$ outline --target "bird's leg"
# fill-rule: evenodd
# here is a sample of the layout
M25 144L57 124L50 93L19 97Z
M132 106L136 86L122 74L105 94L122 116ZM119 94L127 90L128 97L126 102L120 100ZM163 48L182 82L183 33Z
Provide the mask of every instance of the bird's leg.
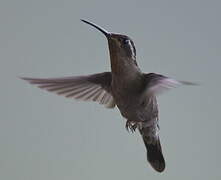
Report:
M125 127L128 132L129 132L129 129L133 134L133 131L134 133L137 128L141 130L143 127L143 121L135 121L127 120Z
M133 121L127 120L125 127L128 132L129 132L129 130L133 133L134 131L135 133L135 131L138 126L137 122Z

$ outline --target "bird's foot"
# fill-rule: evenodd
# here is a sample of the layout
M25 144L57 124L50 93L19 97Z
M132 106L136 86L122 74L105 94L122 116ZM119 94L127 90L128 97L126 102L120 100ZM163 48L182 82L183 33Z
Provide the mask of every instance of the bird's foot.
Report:
M137 122L127 120L125 127L128 132L131 131L132 133L135 132L135 131L138 126Z

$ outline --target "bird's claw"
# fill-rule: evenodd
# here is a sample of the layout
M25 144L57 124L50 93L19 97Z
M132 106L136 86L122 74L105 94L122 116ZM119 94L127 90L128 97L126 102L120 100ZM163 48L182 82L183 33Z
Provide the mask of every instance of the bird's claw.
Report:
M125 127L128 132L131 131L132 133L135 132L135 131L137 127L137 123L132 121L127 121Z

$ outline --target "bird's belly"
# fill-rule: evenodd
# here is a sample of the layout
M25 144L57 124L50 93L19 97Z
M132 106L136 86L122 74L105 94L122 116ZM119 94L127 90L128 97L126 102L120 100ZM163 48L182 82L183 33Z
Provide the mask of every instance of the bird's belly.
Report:
M128 98L119 102L117 102L117 105L123 117L125 117L127 120L137 122L143 122L147 125L145 126L151 126L156 124L157 123L158 115L158 111L157 107L154 103L150 102L147 101L149 101L148 99L140 100L139 101L139 97L135 98L136 99L132 98L128 97Z

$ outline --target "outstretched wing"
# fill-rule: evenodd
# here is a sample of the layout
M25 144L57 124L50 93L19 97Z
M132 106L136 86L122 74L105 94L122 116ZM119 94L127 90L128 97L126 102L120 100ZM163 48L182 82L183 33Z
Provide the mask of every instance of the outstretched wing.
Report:
M152 73L147 73L149 74L144 74L145 79L146 89L148 93L157 95L165 91L183 84L184 85L198 85L195 83L184 81L178 81L174 79L158 74Z
M62 95L68 98L72 98L87 101L95 101L106 106L108 108L114 108L115 104L114 100L111 94L111 86L112 76L110 72L103 72L105 73L101 73L84 76L77 76L61 78L32 78L22 77L22 79L27 81L31 84L35 84L36 85L40 88L45 89L51 92L53 92L59 95Z

